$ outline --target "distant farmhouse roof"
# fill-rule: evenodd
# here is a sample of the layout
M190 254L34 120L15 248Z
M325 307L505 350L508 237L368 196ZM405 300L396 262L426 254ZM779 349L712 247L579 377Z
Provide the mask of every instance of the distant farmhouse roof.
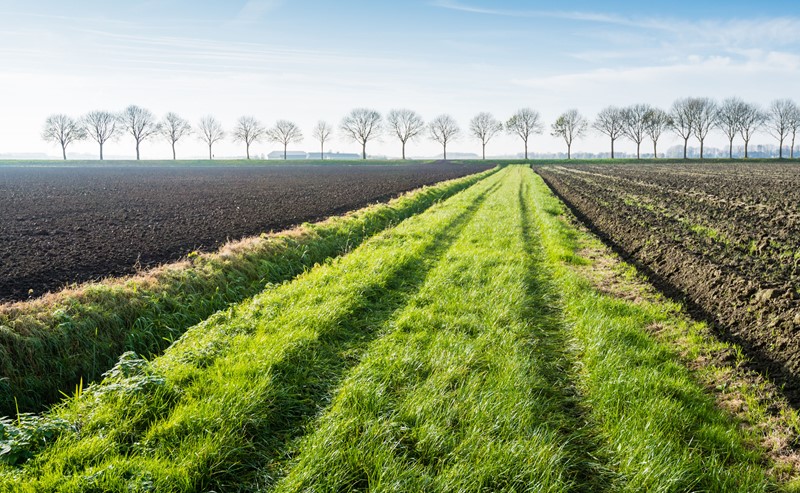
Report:
M285 155L286 159L307 159L307 153L304 151L287 151ZM273 151L268 154L268 159L284 159L284 151Z

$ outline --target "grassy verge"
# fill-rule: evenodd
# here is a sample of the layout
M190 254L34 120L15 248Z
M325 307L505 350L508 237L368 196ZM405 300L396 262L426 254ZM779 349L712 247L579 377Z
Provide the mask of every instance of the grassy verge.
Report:
M764 472L766 466L763 453L748 434L742 431L730 416L715 406L714 401L692 377L677 353L651 336L647 328L675 317L674 309L667 305L636 303L601 292L578 269L588 261L578 254L581 233L560 218L565 208L550 192L539 177L532 179L532 200L535 223L547 251L547 263L560 289L564 316L571 326L575 358L581 363L578 375L579 387L593 423L603 441L601 453L608 457L618 477L614 490L622 491L769 491L771 486Z
M329 258L346 252L367 238L470 186L494 172L488 172L450 181L406 194L388 203L373 206L316 224L307 224L291 232L248 239L225 247L217 253L194 256L185 262L120 281L88 285L30 302L0 306L0 416L39 411L60 399L63 393L71 393L79 382L90 383L113 365L125 350L148 356L158 354L189 327L206 318L216 311L258 293L271 283L280 283Z
M314 431L299 445L299 454L275 491L598 491L605 476L585 451L593 449L580 433L581 422L575 414L560 328L552 319L549 294L539 272L517 192L528 173L518 167L504 180L503 187L490 197L402 311L382 329L387 334L371 345L360 365L345 379L327 413L308 428Z
M338 380L359 347L370 339L394 306L402 306L404 292L413 290L437 256L456 236L507 172L501 172L364 243L350 254L309 271L292 282L266 291L249 301L219 313L190 330L163 355L150 362L128 355L100 382L46 415L47 423L68 423L57 439L20 468L5 466L0 467L0 491L30 492L65 491L226 491L237 488L258 489L263 475L280 457L286 443L296 438Z

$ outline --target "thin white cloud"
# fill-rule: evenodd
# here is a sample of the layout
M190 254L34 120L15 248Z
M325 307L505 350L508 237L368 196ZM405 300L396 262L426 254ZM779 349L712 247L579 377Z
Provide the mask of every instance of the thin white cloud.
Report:
M263 19L265 15L277 9L283 5L284 0L247 0L245 4L240 10L235 18L229 25L237 25L256 24Z

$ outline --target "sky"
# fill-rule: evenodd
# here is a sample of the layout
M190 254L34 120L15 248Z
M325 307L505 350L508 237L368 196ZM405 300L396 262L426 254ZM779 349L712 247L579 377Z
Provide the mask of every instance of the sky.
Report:
M428 120L445 113L454 116L463 130L460 139L448 145L448 152L480 152L480 143L466 132L471 117L484 110L503 121L521 107L538 110L547 126L563 111L574 107L591 120L603 106L647 103L667 109L675 99L688 96L739 97L765 106L777 98L800 98L800 14L792 1L587 1L557 2L485 0L324 1L320 0L75 0L0 0L0 155L25 153L59 155L61 149L40 139L45 117L56 112L78 117L93 110L119 111L132 103L147 108L159 117L173 110L194 124L204 115L214 115L229 131L240 116L253 115L269 126L279 119L294 120L304 131L305 141L290 148L311 151L318 148L310 133L318 119L338 125L344 115L356 107L374 108L384 114L395 108L412 108ZM488 144L488 155L505 155L522 151L518 138L503 135ZM555 152L564 150L564 143L547 132L530 140L531 151ZM124 135L105 147L106 157L134 156L133 138ZM144 160L172 157L167 142L154 139L141 145ZM367 145L371 154L399 156L399 142L389 135ZM609 146L604 137L592 134L576 142L572 151L601 152ZM178 143L178 157L203 157L205 144L191 136ZM409 156L430 156L442 151L438 145L425 137L408 145ZM216 157L244 155L243 145L226 140L215 147ZM359 146L343 139L340 131L326 147L338 152L358 152ZM69 154L97 154L95 142L73 143ZM252 147L256 155L279 149L276 144L262 143ZM634 145L621 140L616 149L632 153ZM753 142L772 143L773 138L763 132ZM716 134L709 143L722 147L725 139ZM671 136L659 145L663 148L679 142Z

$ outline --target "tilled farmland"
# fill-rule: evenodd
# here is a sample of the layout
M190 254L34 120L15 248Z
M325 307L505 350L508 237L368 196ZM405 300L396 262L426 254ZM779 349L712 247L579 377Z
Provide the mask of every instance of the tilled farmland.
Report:
M594 230L642 267L651 279L672 295L682 298L695 313L714 323L724 336L742 346L751 357L755 366L783 384L791 401L800 402L800 340L797 336L800 323L800 169L798 165L774 163L764 164L739 163L704 165L597 165L547 166L537 169L547 184Z
M365 240L354 249L277 284L190 327L162 354L148 359L127 351L99 382L86 386L43 414L0 418L0 492L258 491L293 492L322 491L486 491L595 492L686 491L763 492L775 490L774 461L765 454L754 433L718 405L672 348L653 336L648 327L683 327L684 317L662 300L629 299L607 291L590 276L613 260L599 242L574 226L564 208L529 167L517 166L482 175L477 181Z
M492 166L445 164L430 164L394 166L315 166L303 165L238 167L234 166L70 167L0 166L0 300L17 300L39 295L67 284L134 272L138 269L177 259L195 250L211 249L229 240L278 229L344 212L425 185L481 171Z

